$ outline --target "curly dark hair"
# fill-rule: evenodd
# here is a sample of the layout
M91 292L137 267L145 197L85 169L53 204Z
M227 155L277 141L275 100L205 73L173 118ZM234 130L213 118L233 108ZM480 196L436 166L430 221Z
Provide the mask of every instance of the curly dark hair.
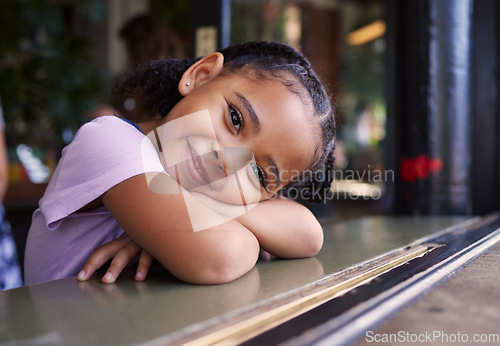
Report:
M314 107L316 120L321 127L323 140L322 147L310 169L298 179L280 190L281 195L293 198L299 196L303 199L310 201L323 201L330 192L334 171L334 156L336 125L334 112L330 97L306 58L300 53L286 44L274 42L249 42L229 46L219 51L224 55L224 73L252 71L256 78L276 78L280 80L294 92L300 94L292 79L286 78L286 74L291 75L297 80L310 98ZM178 85L184 72L199 59L165 59L152 61L124 73L113 86L112 90L113 94L141 94L144 100L144 112L150 116L158 114L166 116L170 111L183 97L179 92Z

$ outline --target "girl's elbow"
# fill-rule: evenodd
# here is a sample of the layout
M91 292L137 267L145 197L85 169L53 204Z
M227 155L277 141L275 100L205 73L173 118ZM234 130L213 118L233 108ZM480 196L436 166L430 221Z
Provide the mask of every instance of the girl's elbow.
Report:
M239 278L245 274L252 269L255 263L246 265L239 263L229 263L229 261L222 261L211 268L207 268L200 276L200 280L204 284L223 284L231 282Z
M197 284L221 284L228 283L237 279L245 274L253 268L258 258L259 250L259 245L256 239L250 234L252 239L241 239L229 240L223 244L209 258L201 259L197 270L191 271L189 277L181 278L186 281Z
M311 257L316 255L322 248L324 240L324 235L323 230L321 226L319 226L319 228L315 231L313 236L310 238L312 238L310 244Z
M301 226L302 230L301 235L302 233L301 239L302 245L303 257L312 257L319 253L322 248L324 240L324 234L323 229L321 225L316 217L311 211L307 209L305 214L302 217L302 222Z
M219 257L205 273L207 281L212 284L224 284L236 280L245 274L253 268L257 262L260 248L257 240L253 238L250 243L240 244L231 248L227 247L225 253L221 253Z
M323 231L320 225L317 229L316 227L309 235L304 243L305 245L304 249L305 251L305 257L312 257L319 253L319 252L322 248L324 239Z

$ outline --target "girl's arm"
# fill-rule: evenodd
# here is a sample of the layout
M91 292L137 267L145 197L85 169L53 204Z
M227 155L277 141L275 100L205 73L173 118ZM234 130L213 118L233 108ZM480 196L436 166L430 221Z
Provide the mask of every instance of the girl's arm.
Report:
M102 196L102 201L115 219L132 240L147 251L175 276L187 282L203 284L225 283L234 280L249 271L254 265L258 257L259 249L259 244L255 236L245 227L236 220L227 221L217 226L196 232L193 231L183 196L179 194L160 194L154 193L149 189L145 175L138 175L122 182L112 188ZM212 218L217 217L216 213L200 203L196 207L197 214ZM173 185L177 183L165 176Z
M294 201L284 197L279 197L254 204L248 207L249 211L240 216L237 212L241 210L241 206L237 206L218 201L201 193L191 192L200 201L214 210L221 214L228 215L234 214L237 221L254 234L263 249L279 257L288 258L297 258L314 256L321 249L323 242L323 231L321 226L315 216L304 206Z
M286 258L291 258L310 257L316 255L320 250L323 244L323 231L321 226L315 216L305 206L286 198L282 197L258 203L255 207L243 215L237 218L238 221L252 232L258 240L261 247L265 250L276 256Z
M247 213L230 222L235 229L242 227L254 235L262 248L277 256L285 258L313 257L321 248L323 241L323 232L319 223L312 213L305 207L291 200L284 198L279 198L258 203ZM98 268L111 258L113 260L103 279L104 282L113 282L132 258L141 253L141 258L137 269L136 280L144 280L152 260L150 256L127 236L113 241L103 246L94 252L83 269L84 274L78 277L81 280L85 280ZM227 214L231 212L231 205L218 202L207 196L197 193L192 193L204 204L199 207L210 206L210 213L216 209L220 213ZM234 248L226 250L222 249L218 244L214 244L213 251L219 251L218 255L225 257L224 251L230 251L233 255L237 254ZM207 212L203 208L198 213ZM190 225L185 225L186 229L190 229ZM168 215L174 211L169 209ZM188 220L187 216L180 219ZM205 248L203 241L200 245ZM166 269L171 269L165 264Z

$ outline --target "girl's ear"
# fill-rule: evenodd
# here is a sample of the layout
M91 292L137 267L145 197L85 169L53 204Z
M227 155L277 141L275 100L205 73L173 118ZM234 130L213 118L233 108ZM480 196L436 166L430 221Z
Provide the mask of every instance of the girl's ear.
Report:
M204 57L188 68L184 73L179 83L178 88L181 95L185 96L192 92L197 87L217 76L222 70L224 62L224 58L222 54L218 52L214 52Z

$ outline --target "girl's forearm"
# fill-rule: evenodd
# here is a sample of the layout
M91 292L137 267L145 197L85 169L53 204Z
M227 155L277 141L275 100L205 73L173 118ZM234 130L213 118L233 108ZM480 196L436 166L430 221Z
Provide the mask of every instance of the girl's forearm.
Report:
M307 208L300 204L288 199L280 198L272 200L261 202L247 213L237 218L238 221L252 232L258 240L261 247L267 251L279 257L288 258L310 257L315 255L321 249L323 242L323 231L321 226L315 217Z
M267 251L279 257L290 258L309 257L313 256L321 249L323 242L323 230L314 215L303 205L286 198L279 198L261 202L247 206L247 212L242 213L243 205L233 205L218 201L200 193L192 192L195 198L216 212L228 216L232 216L247 229L253 233L259 242L260 246Z

